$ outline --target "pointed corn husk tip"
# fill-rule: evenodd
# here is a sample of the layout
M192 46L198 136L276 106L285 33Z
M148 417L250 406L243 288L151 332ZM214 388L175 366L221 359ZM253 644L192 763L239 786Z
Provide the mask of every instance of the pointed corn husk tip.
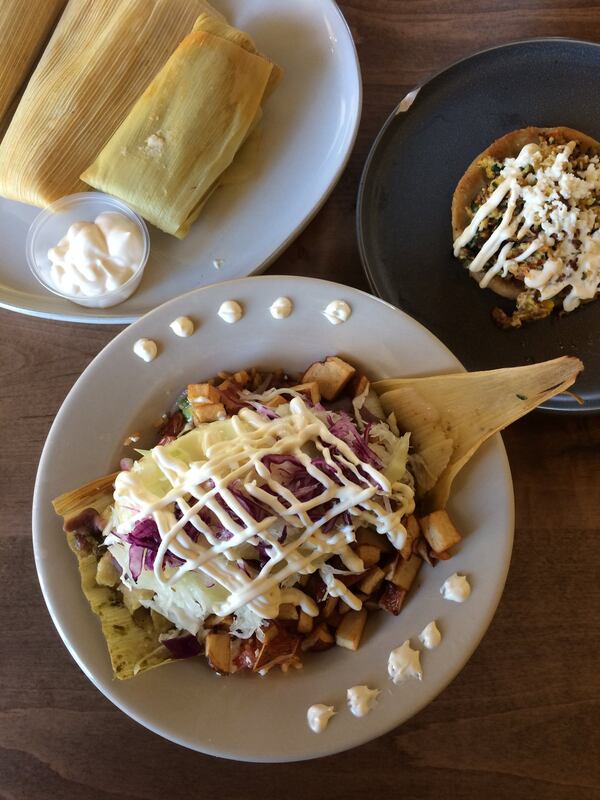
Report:
M418 492L429 510L442 508L446 505L454 478L486 440L547 400L571 387L584 366L577 357L564 356L553 360L531 365L480 372L382 380L374 383L386 413L395 412L400 428L418 433L413 438L417 459L423 463L428 479L424 481L416 474ZM452 441L452 451L449 459L447 455L448 440Z
M54 499L52 503L55 512L66 520L87 508L93 507L100 512L111 501L114 481L118 473L116 472L89 482L74 490L65 493Z

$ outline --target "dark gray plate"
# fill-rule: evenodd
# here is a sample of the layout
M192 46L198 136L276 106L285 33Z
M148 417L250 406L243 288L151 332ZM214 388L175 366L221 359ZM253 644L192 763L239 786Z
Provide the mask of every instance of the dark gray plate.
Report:
M450 212L453 190L472 159L495 139L512 130L527 126L567 125L600 139L600 113L596 98L600 75L600 45L564 39L537 39L505 45L476 54L447 68L422 87L408 112L393 112L375 141L364 170L359 191L357 215L359 245L363 263L374 291L424 324L448 346L469 370L488 369L540 361L566 354L579 355L586 368L575 389L586 401L581 407L568 394L545 403L545 409L574 412L600 410L600 300L586 305L570 314L533 323L517 331L500 331L489 316L494 305L509 309L511 305L492 292L482 290L453 257Z

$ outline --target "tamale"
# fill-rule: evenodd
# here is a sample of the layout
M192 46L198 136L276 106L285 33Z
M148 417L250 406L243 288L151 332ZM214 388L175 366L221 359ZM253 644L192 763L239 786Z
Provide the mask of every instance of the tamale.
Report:
M197 19L193 27L194 32L202 31L228 40L238 45L249 52L255 55L259 55L270 60L263 54L258 51L254 42L250 35L246 32L238 29L231 25L223 18L211 12L204 12ZM272 69L264 96L268 97L276 87L282 76L282 69L272 61Z
M187 36L139 100L93 164L82 174L82 178L93 187L121 198L157 227L180 238L185 236L201 208L255 125L273 67L270 61L245 49L229 39L196 30Z
M13 103L33 67L62 11L67 4L67 0L38 0L34 3L23 3L23 0L3 0L0 4L0 127L5 127L6 120L13 108Z
M131 107L169 57L201 13L217 14L205 0L70 0L31 78L0 147L0 194L8 198L43 207L64 195L85 189L79 178L126 116Z

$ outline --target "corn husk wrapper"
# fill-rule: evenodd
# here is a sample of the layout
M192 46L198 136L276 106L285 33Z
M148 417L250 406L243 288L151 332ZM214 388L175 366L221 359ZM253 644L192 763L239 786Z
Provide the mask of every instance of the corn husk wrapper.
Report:
M93 160L123 120L132 106L167 60L201 12L217 14L205 0L70 0L31 78L0 147L0 194L11 199L43 207L67 194L87 190L79 175Z
M160 628L153 624L152 616L144 609L140 609L141 614L133 613L124 605L121 593L113 588L97 584L98 555L95 548L91 552L81 548L75 531L67 531L66 536L70 548L77 557L82 589L94 613L99 618L110 656L114 676L119 679L128 679L142 672L173 660L169 651L158 639ZM66 522L88 508L93 508L100 513L113 503L113 485L117 472L91 482L54 500L53 505L55 510Z
M400 429L414 431L410 441L415 445L417 460L421 460L424 478L416 474L417 488L428 510L442 509L446 505L454 478L484 442L490 437L550 398L568 389L584 366L578 358L562 357L535 365L488 371L416 378L382 380L373 384L386 413L395 412Z
M162 230L180 238L184 236L257 124L273 68L272 62L241 45L250 37L222 23L215 28L220 32L234 31L241 36L209 34L200 28L188 35L134 106L128 116L90 167L82 174L82 178L93 187L119 197L133 207L147 220ZM229 174L229 182L234 182L237 176Z
M67 3L67 0L38 0L28 3L21 0L4 0L0 5L0 130L5 127L15 107L14 102L27 79L53 28Z

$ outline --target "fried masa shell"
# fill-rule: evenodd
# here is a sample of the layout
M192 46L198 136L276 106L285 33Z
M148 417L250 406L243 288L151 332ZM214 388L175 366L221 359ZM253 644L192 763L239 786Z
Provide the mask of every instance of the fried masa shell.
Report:
M585 134L572 128L561 126L545 128L531 126L510 132L495 141L487 148L474 158L459 182L454 192L452 200L452 220L453 242L471 222L468 211L477 194L490 182L479 163L487 156L499 161L516 157L525 145L538 142L540 137L553 137L561 141L568 142L574 140L578 142L583 152L593 154L600 153L600 142ZM487 286L502 297L515 299L523 290L523 284L512 279L495 276ZM469 273L479 283L485 273Z

